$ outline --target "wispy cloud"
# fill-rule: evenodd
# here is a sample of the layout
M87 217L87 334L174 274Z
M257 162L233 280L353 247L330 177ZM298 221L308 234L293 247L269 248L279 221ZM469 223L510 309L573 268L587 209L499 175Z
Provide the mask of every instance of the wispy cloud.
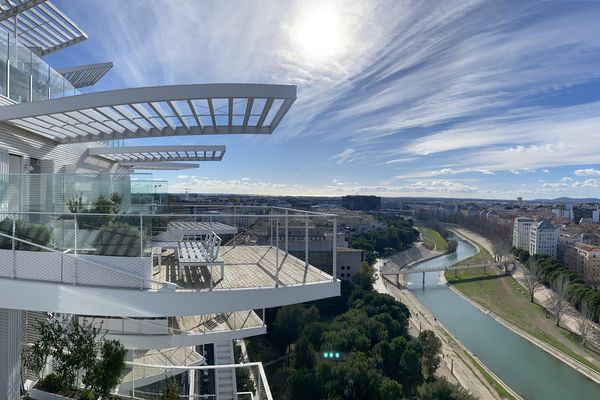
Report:
M344 150L337 154L332 157L332 159L336 161L337 164L342 164L349 163L353 161L353 155L355 154L355 150L353 149L344 149Z
M583 169L578 169L574 171L574 174L578 176L600 176L600 170L592 168L587 168Z

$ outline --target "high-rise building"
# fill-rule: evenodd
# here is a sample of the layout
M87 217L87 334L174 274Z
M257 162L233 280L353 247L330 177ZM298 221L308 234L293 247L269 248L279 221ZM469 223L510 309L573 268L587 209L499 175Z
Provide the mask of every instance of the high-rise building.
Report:
M35 339L35 322L59 313L75 323L85 319L99 325L108 338L117 339L127 348L127 373L118 388L119 395L140 397L153 396L167 376L175 376L182 387L182 394L190 398L237 399L237 389L232 340L265 333L264 309L339 295L340 285L336 270L337 243L336 216L272 207L194 207L194 213L153 214L164 205L167 183L135 171L194 168L201 162L219 162L227 152L224 145L128 145L128 139L216 134L272 134L296 100L296 86L263 84L199 84L121 89L81 94L79 88L93 85L111 69L112 62L55 70L43 57L87 39L87 35L51 2L15 0L4 5L0 14L0 149L0 371L0 399L18 400L22 381L31 385L30 374L21 364L21 351ZM303 230L303 237L328 235L330 256L330 262L314 266L315 256L308 247L298 249L298 257L289 253L289 231L293 227ZM255 391L250 398L271 398L261 362L244 364L254 370Z
M522 216L515 218L513 226L513 246L520 249L529 250L530 238L530 233L531 227L534 221L532 218Z
M546 220L541 221L531 225L529 253L537 255L549 255L555 257L557 256L557 246L559 234L559 228L554 225L550 222Z

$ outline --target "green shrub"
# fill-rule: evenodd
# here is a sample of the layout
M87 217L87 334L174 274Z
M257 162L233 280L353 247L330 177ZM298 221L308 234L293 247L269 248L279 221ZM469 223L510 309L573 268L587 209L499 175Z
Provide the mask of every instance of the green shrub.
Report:
M16 238L45 246L49 244L52 238L52 228L39 224L28 223L21 220L15 220L15 232ZM12 236L13 224L12 218L6 218L0 222L0 232ZM17 240L15 243L15 250L42 251L40 248ZM4 236L0 236L0 249L12 249L12 239L8 238Z
M39 389L47 392L54 393L59 393L63 389L63 385L61 379L55 373L50 373L43 379L39 381L38 385Z
M89 389L85 389L79 396L79 399L82 400L96 400L97 398L97 397L93 390Z
M139 227L122 222L110 221L101 227L94 241L94 246L96 249L96 254L101 255L121 256L134 257L140 256L140 232Z

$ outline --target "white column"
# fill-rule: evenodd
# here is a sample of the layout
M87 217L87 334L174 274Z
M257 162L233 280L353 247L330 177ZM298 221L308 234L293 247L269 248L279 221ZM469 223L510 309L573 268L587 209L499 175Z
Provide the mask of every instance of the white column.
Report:
M20 341L21 335L21 314L20 310L0 309L0 398L11 400L18 400L20 396L20 387L21 345Z

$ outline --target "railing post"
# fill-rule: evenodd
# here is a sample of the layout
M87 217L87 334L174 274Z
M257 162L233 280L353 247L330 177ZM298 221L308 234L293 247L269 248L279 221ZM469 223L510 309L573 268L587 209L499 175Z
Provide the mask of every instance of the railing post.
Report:
M74 218L74 270L74 280L73 285L77 285L78 273L78 264L77 260L78 250L78 227L77 216L75 213Z
M143 241L143 217L144 216L140 215L140 225L139 223L140 229L140 257L143 257L143 246L144 248Z
M278 287L279 285L279 218L277 215L276 220L276 249L276 267L275 280L276 278L275 286Z
M16 216L13 212L12 219L12 259L13 263L12 274L12 279L16 278L16 239L15 241L16 233Z
M286 255L289 251L289 241L288 239L289 235L288 233L289 229L289 225L288 221L289 219L288 215L288 211L286 208L285 215L285 249Z
M306 214L305 223L305 267L309 267L309 219L308 214Z
M262 311L262 323L264 327L266 325L265 320L265 308L263 308Z
M332 244L333 258L332 256L333 262L333 267L332 280L335 281L337 276L337 217L333 217L333 231Z

